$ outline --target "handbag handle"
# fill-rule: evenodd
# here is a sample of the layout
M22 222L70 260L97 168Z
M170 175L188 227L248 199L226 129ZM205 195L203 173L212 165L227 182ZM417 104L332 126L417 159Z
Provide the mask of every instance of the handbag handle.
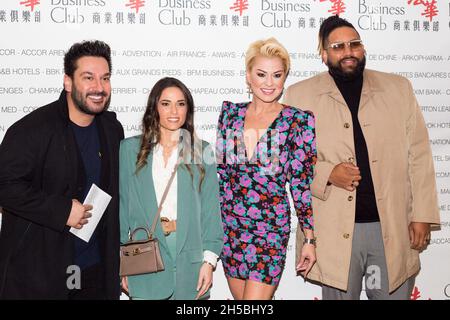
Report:
M169 180L166 187L160 202L157 213L153 221L150 232L150 236L151 238L153 234L156 227L157 221L159 220L160 214L162 210L162 207L166 198L170 187L173 181L179 165L179 161L178 160L176 164L174 167L173 171Z
M140 230L144 230L147 234L148 239L152 239L152 236L148 229L148 228L143 227L139 227L135 229L134 229L130 236L129 237L130 241L134 241L134 236L136 232Z

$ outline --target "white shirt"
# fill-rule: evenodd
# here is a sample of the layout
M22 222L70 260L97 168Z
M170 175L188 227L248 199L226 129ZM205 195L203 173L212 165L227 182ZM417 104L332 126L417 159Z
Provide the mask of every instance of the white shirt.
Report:
M158 207L168 182L175 166L177 159L177 152L172 152L169 158L166 166L165 166L162 146L158 144L154 147L153 156L152 171L153 181ZM174 179L169 189L166 199L162 208L160 216L168 218L170 220L177 220L177 175L176 173Z
M172 151L165 167L163 152L163 147L159 144L157 144L153 151L152 174L156 197L158 206L160 202L166 187L177 161L177 152ZM177 220L177 172L170 187L161 211L160 216L168 218L170 220ZM214 253L208 250L204 250L204 261L210 263L215 267L217 262L218 256ZM178 150L175 147L174 150Z

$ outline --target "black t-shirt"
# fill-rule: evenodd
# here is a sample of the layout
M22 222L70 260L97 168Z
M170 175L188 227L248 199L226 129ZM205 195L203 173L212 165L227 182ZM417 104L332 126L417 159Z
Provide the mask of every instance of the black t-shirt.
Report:
M88 127L81 127L72 122L71 125L83 163L84 172L86 177L83 195L79 201L83 202L89 190L94 183L98 186L100 185L101 173L100 143L97 125L95 119ZM88 244L74 235L74 261L82 270L92 266L101 262L99 244L96 228Z

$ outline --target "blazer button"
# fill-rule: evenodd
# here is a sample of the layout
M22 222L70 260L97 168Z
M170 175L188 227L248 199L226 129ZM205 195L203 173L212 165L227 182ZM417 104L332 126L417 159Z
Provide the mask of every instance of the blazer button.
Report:
M347 239L351 236L347 233L345 233L344 235L343 233L343 238L346 239Z
M350 157L348 158L348 162L349 162L353 163L354 161L354 157Z
M344 126L344 128L348 129L349 127L350 129L350 124L349 123L345 123Z
M353 200L353 196L349 196L348 199L348 201L352 201Z

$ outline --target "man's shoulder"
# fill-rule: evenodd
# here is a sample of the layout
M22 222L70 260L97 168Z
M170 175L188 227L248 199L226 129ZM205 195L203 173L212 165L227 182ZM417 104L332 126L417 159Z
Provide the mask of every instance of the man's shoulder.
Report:
M388 84L396 84L396 85L409 83L408 79L400 75L393 73L389 73L376 70L368 69L366 69L365 72L364 76L368 77L370 80L374 81L381 86Z
M54 101L31 112L20 119L13 124L10 128L10 130L23 130L24 132L31 133L35 134L42 130L53 128L58 121L57 106L58 101Z
M58 109L59 100L55 100L55 101L49 103L34 110L24 117L22 118L27 120L28 121L35 119L39 119L43 118L54 117L58 115L57 111L58 111L57 107Z

